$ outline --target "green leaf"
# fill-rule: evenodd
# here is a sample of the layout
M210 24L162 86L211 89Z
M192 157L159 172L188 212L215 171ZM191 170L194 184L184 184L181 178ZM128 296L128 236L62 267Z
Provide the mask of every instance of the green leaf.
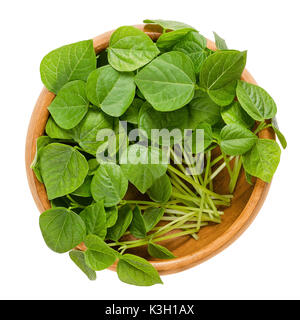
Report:
M91 185L91 190L93 198L97 201L104 199L104 203L105 207L109 207L113 206L117 204L122 200L126 193L128 188L128 181L122 171L119 165L112 163L104 163L99 166L93 178Z
M125 205L119 209L118 216L118 218L114 226L108 229L107 232L107 239L115 241L118 241L124 234L127 230L131 223L133 218L133 214L131 209L129 205Z
M237 89L236 94L237 92L237 97L243 109L254 119L258 121L262 121L266 119L270 119L274 117L277 111L276 105L274 101L271 97L265 90L258 86L242 81L238 81Z
M96 158L93 158L88 160L89 170L88 175L92 175L90 176L94 175L100 164L99 163Z
M235 124L229 124L224 127L221 131L220 137L221 141L220 145L222 150L228 155L234 156L244 154L254 146L258 139L258 138L254 133L242 126Z
M279 129L276 118L275 116L273 119L272 117L272 127L274 130L278 139L279 139L280 143L284 150L285 148L286 150L287 144L287 143L286 139L282 133Z
M170 20L166 20L158 19L154 20L148 19L146 19L142 22L149 24L156 24L160 26L165 30L178 30L188 28L195 30L193 27L184 23Z
M247 183L251 185L253 185L252 179L252 175L251 175L244 170Z
M161 154L157 149L153 149L140 145L135 144L128 147L128 157L126 157L126 153L122 154L120 164L121 162L121 168L124 174L127 178L141 193L145 193L152 185L154 181L166 173L167 168L167 164L152 164L151 161L152 156L155 157L160 158Z
M139 207L137 206L136 206L133 211L133 218L130 227L130 232L134 237L139 238L145 238L147 234L146 229L145 223Z
M236 95L236 88L237 84L236 80L234 80L223 87L215 90L207 90L208 94L212 100L220 106L226 106L233 102L234 99Z
M161 50L165 51L170 49L185 37L189 32L194 31L194 29L192 28L183 28L185 29L180 29L165 33L161 34L156 43L158 48Z
M239 79L245 67L246 61L247 52L242 52L229 50L227 51L218 51L209 56L204 62L200 71L200 86L207 90L216 90L222 88L235 80Z
M175 258L175 257L172 252L171 252L166 248L158 244L152 243L154 242L149 242L148 247L148 252L152 257L160 259L171 259Z
M189 128L194 129L200 123L204 122L213 125L217 123L221 120L220 107L216 103L212 101L208 94L200 90L197 90L195 96L188 106L190 114L190 121Z
M148 63L156 57L159 53L159 51L149 36L142 31L134 27L130 26L123 26L114 31L111 36L109 45L108 49L108 60L111 66L115 69L119 71L125 71L125 72L137 70Z
M93 40L87 40L64 46L53 51L46 55L43 59L40 66L41 79L47 89L57 94L62 87L67 83L74 80L81 80L86 81L89 75L96 67L96 57L93 45Z
M158 111L171 111L182 108L185 105L193 98L195 85L195 75L193 63L188 56L181 52L172 51L161 55L146 66L136 75L135 80L138 87L149 103Z
M151 199L152 200L156 202L163 203L167 202L170 199L172 191L172 186L169 178L167 174L165 174L161 176L161 177L154 181L153 185L147 190L147 194Z
M86 86L85 82L80 80L76 80L68 83L63 86L48 108L49 111L55 121L61 128L66 129L71 129L75 127L84 117L88 110L89 102L86 96Z
M244 110L241 106L238 101L234 101L233 103L228 106L221 108L221 115L223 119L226 124L237 124L243 126L247 128L252 128L255 122Z
M118 253L107 245L103 240L95 235L88 235L85 240L85 244L88 249L86 250L85 255L85 262L92 270L99 271L103 270L111 266L116 260L118 256Z
M50 116L47 122L45 130L47 135L51 138L55 139L72 140L73 138L72 134L72 130L66 130L59 127L55 122L51 116Z
M42 177L40 172L39 163L41 151L44 147L51 143L52 143L52 139L46 136L41 136L37 139L36 146L36 150L35 157L31 165L31 167L33 170L38 180L43 183Z
M145 223L147 232L151 231L157 224L161 219L164 214L164 208L150 208L146 209L143 216Z
M64 253L70 250L81 243L84 239L86 234L86 229L85 225L83 221L78 215L71 211L65 208L53 208L46 211L40 215L39 223L42 234L45 241L48 247L52 250L58 253Z
M197 32L192 31L188 33L180 40L180 41L176 43L172 50L182 52L189 56L192 61L194 64L194 68L196 73L198 73L202 64L204 61L208 56L209 55L207 50L206 49L207 42L206 38L201 35Z
M203 143L198 144L200 143L196 140L196 131L193 132L192 141L192 152L196 154L202 152L203 152L210 146L213 141L213 134L211 125L210 125L206 123L199 123L195 129L195 130L200 129L204 130L203 131ZM198 142L197 144L195 143Z
M82 251L74 250L69 252L69 255L71 259L85 274L88 278L90 280L96 280L96 274L94 270L93 270L86 264L85 259L84 253Z
M252 149L242 156L243 161L243 165L246 171L251 175L259 178L266 182L270 183L280 161L281 150L278 144L274 140L262 139L258 139L256 144L254 145Z
M126 121L133 124L138 124L138 121L139 111L144 102L144 101L138 98L135 98L130 106L126 112L121 116L120 120L122 121Z
M43 148L40 159L40 171L47 191L48 199L51 200L71 193L83 184L88 172L88 165L87 161L83 155L73 147L58 143L52 143Z
M75 195L81 197L90 197L92 196L90 186L91 186L92 176L88 175L85 179L82 185L77 189L73 192L72 191L72 195Z
M131 104L135 96L135 92L134 73L130 72L124 73L119 72L115 70L110 66L104 66L92 72L89 77L87 83L87 96L90 101L95 105L102 109L105 113L111 116L118 117L125 113L125 112Z
M108 116L100 110L90 109L85 117L77 127L73 129L73 137L76 142L87 152L94 155L96 154L98 149L105 141L97 141L97 135L101 129L112 129L113 125L113 120Z
M175 141L178 142L182 140L183 133L184 129L188 127L189 119L189 110L186 106L176 111L162 112L156 110L147 102L145 102L140 110L138 118L138 125L139 129L143 129L147 134L150 140L152 137L151 133L153 133L153 138L158 139L158 138L151 129L156 129L160 130L167 129L171 133L173 129L180 129L180 132L173 131L175 137L172 137L171 142ZM155 141L158 143L161 141Z
M219 36L215 31L214 34L215 42L217 49L222 50L228 50L227 44L226 43L224 39Z
M117 206L115 206L111 207L105 208L106 214L106 224L107 228L114 226L118 218L118 210Z
M107 230L106 223L106 213L104 208L104 204L103 200L101 200L85 208L80 214L80 216L85 223L86 225L87 230L87 234L93 234L103 239L105 238Z
M163 283L156 269L146 260L140 257L134 255L128 254L124 254L120 259L117 266L117 273L120 280L128 284L139 286L151 286L155 284L161 284Z

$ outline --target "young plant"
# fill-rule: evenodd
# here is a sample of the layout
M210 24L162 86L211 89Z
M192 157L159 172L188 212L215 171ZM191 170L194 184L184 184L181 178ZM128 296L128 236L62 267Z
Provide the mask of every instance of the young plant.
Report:
M51 208L40 215L40 228L45 241L50 249L59 253L69 252L70 258L86 275L90 280L96 280L96 272L116 265L118 277L123 282L139 286L149 286L162 283L157 270L145 259L130 253L130 249L144 246L151 257L158 259L176 259L176 253L163 246L161 242L184 236L190 236L197 240L201 237L199 230L209 224L222 222L223 209L229 206L237 182L243 167L248 183L254 176L270 183L279 163L281 151L276 141L258 138L258 133L265 128L273 128L284 149L288 144L279 129L275 117L277 110L276 104L267 92L258 86L239 80L246 65L247 53L228 49L226 41L215 33L216 49L215 53L206 47L206 39L194 28L181 22L162 20L147 20L143 22L161 26L162 34L156 42L136 27L121 27L112 34L108 49L96 56L92 40L79 42L56 49L45 56L41 63L41 79L48 90L57 95L48 108L51 115L48 120L45 130L46 135L38 138L36 153L32 166L38 180L45 185ZM226 169L230 178L228 194L218 194L213 186L214 178ZM168 149L152 134L154 130L177 130ZM142 133L136 141L127 135L126 126L130 129L139 129ZM99 134L102 129L119 139L103 140ZM165 154L170 159L170 163L149 161L155 159L161 159ZM182 146L190 136L194 139L188 150ZM200 144L196 140L198 130L202 130L204 138ZM194 155L200 156L195 166L191 160ZM182 154L184 161L178 161Z

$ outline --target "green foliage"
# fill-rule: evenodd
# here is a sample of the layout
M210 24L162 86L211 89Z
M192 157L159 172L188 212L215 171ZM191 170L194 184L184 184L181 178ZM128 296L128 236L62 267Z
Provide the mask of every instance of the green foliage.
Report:
M122 73L117 71L110 66L104 66L92 72L89 77L87 83L87 96L90 101L95 105L99 107L107 114L111 116L118 117L125 113L125 112L131 104L133 100L135 95L135 91L134 74L131 72Z
M266 91L260 87L243 81L238 81L237 90L237 97L242 107L253 119L258 121L262 121L266 119L270 119L274 117L277 111L276 105L274 101Z
M103 199L105 207L109 207L113 206L117 204L122 200L126 193L128 186L128 181L121 169L119 165L112 163L102 163L97 170L93 178L91 185L91 190L93 198L97 201Z
M31 166L38 180L44 184L52 208L40 215L40 229L48 247L58 253L68 252L71 259L86 275L91 281L96 279L96 272L105 269L116 263L118 276L122 282L139 286L147 286L162 283L157 271L146 259L130 254L138 247L148 248L148 254L155 259L174 259L174 254L161 244L176 238L189 235L198 240L199 229L210 223L222 223L223 208L230 206L232 196L243 166L247 182L253 184L254 176L270 183L279 163L281 150L274 140L259 139L259 132L267 128L273 128L283 148L287 148L287 143L276 122L276 104L267 92L258 86L242 81L241 76L246 64L247 52L229 50L224 39L214 33L217 50L213 51L207 48L207 40L196 29L184 23L167 20L145 20L144 23L160 25L162 33L156 42L136 27L126 26L119 28L111 35L108 49L95 54L92 40L79 42L56 49L43 58L40 68L42 81L48 90L56 94L49 108L50 115L45 128L45 134L36 140L36 154ZM227 170L230 178L228 185L229 195L218 194L220 179L214 180L223 170ZM171 150L162 145L162 132L169 132L171 139ZM198 130L204 130L204 143L194 140L198 135ZM176 162L182 152L184 157L184 163ZM76 249L79 244L82 249L86 245L85 253ZM138 133L128 131L138 129Z
M108 51L108 60L111 66L115 69L119 71L123 71L127 72L136 70L144 66L158 55L159 51L156 46L149 37L142 31L134 27L130 26L125 26L117 29L111 36Z
M175 258L175 257L172 252L171 252L166 248L158 244L156 244L152 242L151 241L148 245L148 252L152 257L160 259L171 259Z
M253 176L257 177L267 182L271 182L273 176L276 170L280 160L281 151L279 146L274 140L262 139L258 139L256 143L252 149L243 155L243 164L246 172Z
M185 53L173 51L161 55L155 59L144 68L136 75L135 80L138 87L149 103L158 111L173 111L181 108L189 102L193 98L195 85L195 73L193 64L190 58Z
M224 127L221 131L220 136L221 143L220 144L221 148L226 154L234 156L241 155L245 153L252 148L259 138L253 133L249 130L242 126L235 124L229 124Z
M120 259L117 266L117 273L120 280L128 284L139 286L151 286L155 284L163 284L156 269L146 260L140 257L130 254L124 254Z
M48 108L49 111L55 121L61 128L66 129L71 129L75 127L84 117L88 110L89 103L86 96L86 83L80 80L76 80L68 83L63 86Z
M77 150L73 147L58 143L51 143L42 149L42 152L40 158L39 166L42 178L46 187L49 200L63 196L73 192L83 184L88 172L88 163L84 156Z
M124 234L131 223L133 218L133 214L130 206L129 205L125 205L120 208L118 213L118 217L116 223L112 227L107 230L107 239L113 240L114 241L118 241Z
M121 167L122 171L126 177L141 193L145 193L152 185L154 181L166 173L167 168L167 164L153 164L149 161L155 156L160 160L160 152L155 149L152 149L136 144L129 146L128 151L127 163L125 163L124 155L121 159Z
M50 209L41 214L39 221L41 231L44 239L48 247L52 250L58 253L63 253L67 252L79 244L85 239L86 231L86 227L82 219L76 214L70 210L63 208L57 208Z
M104 202L105 201L101 200L85 208L80 214L81 219L84 221L87 229L87 234L93 234L103 239L105 238L107 230L106 223L106 214L104 206Z
M92 40L87 40L64 46L53 51L46 55L43 59L40 66L40 72L42 81L47 89L57 94L62 87L67 83L74 80L81 80L86 81L89 75L96 67L96 57Z
M96 272L89 267L86 263L85 260L85 256L83 252L81 251L75 250L73 250L69 252L70 259L85 273L89 280L96 280Z

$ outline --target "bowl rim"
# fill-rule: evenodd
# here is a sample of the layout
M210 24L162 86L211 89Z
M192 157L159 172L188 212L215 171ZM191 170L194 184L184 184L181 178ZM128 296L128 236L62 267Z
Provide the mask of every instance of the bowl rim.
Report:
M225 249L239 237L249 226L257 215L265 200L271 184L267 183L257 178L254 184L254 187L246 205L234 222L217 238L202 248L191 254L169 260L148 260L157 269L160 274L169 274L179 272L195 266L209 259ZM47 108L56 95L44 88L42 90L32 113L27 132L25 154L25 161L27 177L28 182L32 195L40 213L48 209L50 205L46 195L46 191L44 185L38 181L33 171L30 167L35 155L36 145L36 139L44 133L45 126L49 113ZM110 30L93 38L94 50L98 53L108 47L110 37L114 30ZM156 25L139 24L134 26L141 30L155 40L160 36L162 29ZM275 139L274 131L269 127L259 133L259 138L271 139ZM242 75L241 79L250 83L257 84L251 74L245 69ZM207 39L207 47L216 51L215 43ZM109 268L116 271L116 264ZM35 126L38 121L40 126Z

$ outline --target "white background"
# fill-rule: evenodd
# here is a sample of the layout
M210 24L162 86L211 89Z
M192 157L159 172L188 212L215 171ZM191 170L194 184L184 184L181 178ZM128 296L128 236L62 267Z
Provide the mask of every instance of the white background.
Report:
M247 299L300 298L300 226L299 151L300 81L299 0L272 1L264 0L241 1L237 0L215 1L186 0L182 1L166 0L125 0L95 1L83 0L21 1L0 1L0 130L1 136L0 195L1 199L0 220L0 298L5 299ZM183 21L197 28L204 35L211 38L214 30L224 37L231 48L249 51L247 67L261 86L271 93L277 103L279 124L288 141L288 149L283 152L281 162L273 181L269 195L257 218L247 231L229 248L205 263L182 273L163 277L165 285L146 288L133 287L119 282L115 273L108 271L99 272L97 282L89 282L69 260L68 256L55 254L46 247L39 231L38 222L39 214L31 196L25 175L24 154L26 133L31 113L42 86L39 76L39 64L44 55L53 49L65 44L87 39L119 26L141 23L144 18L157 18Z

